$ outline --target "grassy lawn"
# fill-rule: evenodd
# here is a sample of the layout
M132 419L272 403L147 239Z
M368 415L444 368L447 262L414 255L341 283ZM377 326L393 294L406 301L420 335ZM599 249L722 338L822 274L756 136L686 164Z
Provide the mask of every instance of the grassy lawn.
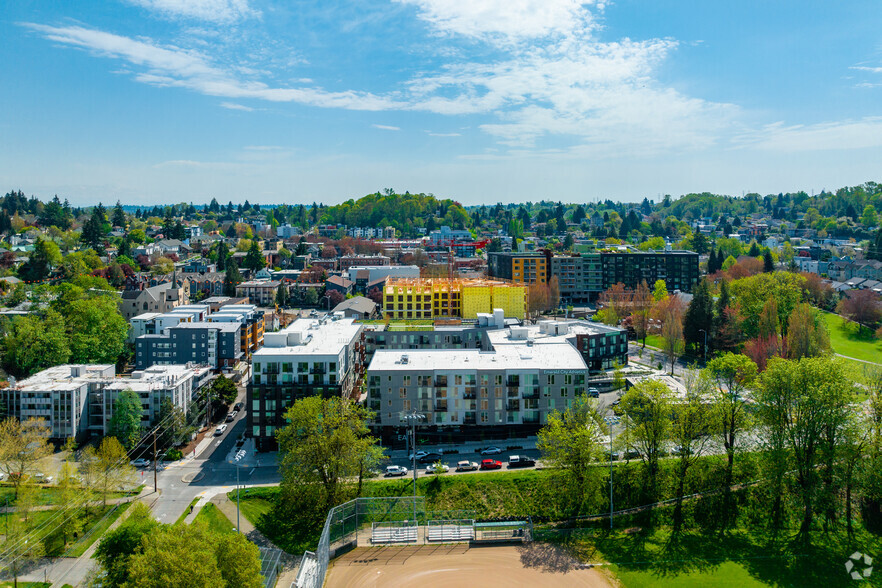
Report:
M703 533L694 529L673 536L670 527L660 526L648 532L639 527L609 532L605 529L583 529L562 537L540 531L539 536L566 546L582 561L610 562L609 569L625 588L645 588L657 586L692 588L707 586L741 588L768 586L822 586L829 588L852 586L855 582L844 572L843 563L853 551L876 552L882 544L878 538L860 530L850 539L840 526L826 534L819 529L812 534L812 545L806 546L795 541L795 528L784 531L778 538L767 534L761 527L741 527L724 534L709 529Z
M109 515L100 520L90 529L84 530L89 536L83 535L82 539L72 546L66 553L66 557L80 557L96 541L101 538L108 529L129 507L132 503L128 502L118 505L117 509L109 511Z
M37 498L37 505L51 505L58 504L61 500L61 493L60 489L54 486L41 486ZM5 506L7 499L10 505L14 505L15 501L15 490L11 483L3 483L0 487L0 506ZM110 492L107 500L129 496L133 493L125 492ZM100 499L100 494L93 492L92 495ZM89 491L82 489L83 494ZM139 490L133 494L138 494Z
M37 582L31 582L20 581L16 584L20 588L50 588L51 583ZM14 582L0 582L0 588L11 588L14 586Z
M50 519L54 522L68 515L59 515L57 510L32 511L28 525L32 529L40 528L36 535L44 543L47 556L61 556L72 544L73 539L69 537L71 544L64 545L64 538L56 531L57 525L50 523L44 527L40 527ZM101 525L83 546L77 546L74 554L83 552L95 540L102 535L107 528L129 505L122 505L113 515L102 521L103 517L113 509L115 505L103 506L99 505L79 510L77 515L84 521L81 532L79 537L85 537L94 526ZM0 550L4 549L2 543L0 543Z
M190 509L195 506L195 505L200 499L200 497L195 497L181 515L179 517L174 524L183 524L185 519L190 513Z
M234 526L224 514L213 504L209 502L203 506L195 518L195 522L201 522L206 524L210 530L219 533L233 533Z
M878 363L882 362L882 339L876 338L874 332L866 328L859 329L857 324L850 322L834 313L823 313L830 335L831 345L835 353L854 358Z
M268 513L272 506L272 501L259 497L255 497L245 500L246 496L244 490L240 495L240 511L242 516L256 526L261 517ZM236 497L234 491L227 495L231 500L235 501Z

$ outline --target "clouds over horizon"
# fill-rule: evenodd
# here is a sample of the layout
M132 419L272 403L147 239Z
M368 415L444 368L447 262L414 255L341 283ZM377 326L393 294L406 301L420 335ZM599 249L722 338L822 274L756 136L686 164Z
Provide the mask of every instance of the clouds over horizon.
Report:
M159 87L179 88L222 99L221 108L247 113L258 109L248 100L332 109L373 112L425 113L448 118L478 116L472 125L507 153L516 156L606 158L624 156L646 158L672 152L689 153L711 148L792 151L845 148L850 145L878 146L879 119L856 117L804 126L795 121L760 124L738 104L692 96L662 80L661 70L682 46L676 38L602 40L605 0L476 0L461 3L442 0L392 0L415 27L424 27L429 34L424 51L434 59L432 67L401 66L398 79L390 79L371 91L360 89L343 76L317 80L276 61L260 62L260 52L241 47L242 59L220 59L212 46L212 35L201 35L189 45L179 37L172 43L146 37L125 36L81 25L55 26L22 22L22 26L60 45L81 49L100 57L122 61L134 81ZM247 20L257 27L266 16L247 0L125 0L164 18L202 21L218 26ZM882 68L859 65L850 69L877 74ZM374 129L398 131L402 126L371 124ZM460 133L438 132L427 136L452 137ZM335 91L324 89L323 84L344 88Z

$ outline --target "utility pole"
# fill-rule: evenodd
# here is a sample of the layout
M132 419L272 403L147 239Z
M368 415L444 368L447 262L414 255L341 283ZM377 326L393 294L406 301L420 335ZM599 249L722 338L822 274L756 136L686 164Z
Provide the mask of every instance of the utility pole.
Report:
M157 460L156 439L156 435L157 429L153 429L153 450L154 472L154 493L158 492L157 475L157 466L158 468Z

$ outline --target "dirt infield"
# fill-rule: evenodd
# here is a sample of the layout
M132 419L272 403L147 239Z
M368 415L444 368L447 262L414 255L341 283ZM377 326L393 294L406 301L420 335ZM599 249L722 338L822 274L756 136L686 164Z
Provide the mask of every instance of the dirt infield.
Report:
M382 588L387 587L454 588L474 586L486 587L579 587L606 588L614 586L601 572L593 569L581 569L573 558L555 546L541 543L530 543L517 546L470 547L465 544L358 548L334 560L328 572L325 586L329 588L368 587Z

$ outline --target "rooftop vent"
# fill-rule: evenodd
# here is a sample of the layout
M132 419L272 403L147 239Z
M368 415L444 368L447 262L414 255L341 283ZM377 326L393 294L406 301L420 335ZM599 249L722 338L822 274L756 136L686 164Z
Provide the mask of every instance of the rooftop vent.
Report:
M407 354L401 356L401 364L408 364L409 362L409 358Z

